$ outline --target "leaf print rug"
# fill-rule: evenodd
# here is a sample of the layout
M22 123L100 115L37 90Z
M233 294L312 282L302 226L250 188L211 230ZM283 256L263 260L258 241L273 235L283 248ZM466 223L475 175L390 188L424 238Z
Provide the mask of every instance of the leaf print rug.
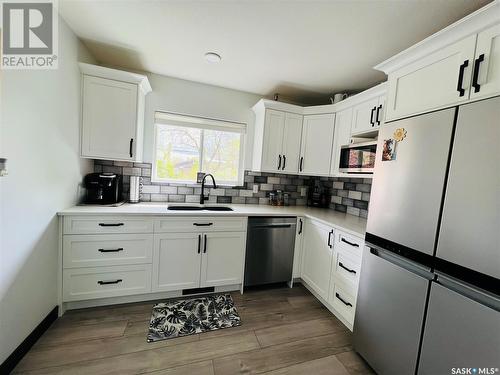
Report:
M236 309L232 298L230 294L213 295L179 300L173 300L157 304L153 306L152 314L149 326L149 332L147 336L147 341L152 342L200 333L225 328L235 327L241 325L241 320Z

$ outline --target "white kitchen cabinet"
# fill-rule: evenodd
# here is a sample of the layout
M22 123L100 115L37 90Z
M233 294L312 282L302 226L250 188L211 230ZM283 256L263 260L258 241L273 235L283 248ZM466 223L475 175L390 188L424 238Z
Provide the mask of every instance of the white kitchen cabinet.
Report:
M334 230L330 227L314 220L306 219L305 230L305 234L303 246L303 260L302 264L301 277L307 284L311 288L321 297L327 301L329 290L332 266Z
M264 171L268 171L277 172L281 167L282 144L285 125L285 112L269 109L268 109L265 116L264 131L262 154L262 164L261 169Z
M200 284L202 234L198 233L179 233L175 234L155 234L153 258L153 268L152 287L153 291L172 291L185 289L198 288Z
M333 145L334 128L335 124L335 114L305 115L303 121L301 151L299 163L299 174L305 175L328 176L330 171L331 153Z
M377 96L357 105L353 109L353 115L351 133L355 135L373 131L378 128L379 124L377 117L379 117L381 108L379 108L380 100Z
M153 259L153 277L152 286L154 291L171 291L204 287L240 284L242 283L246 237L246 232L200 232L196 233L169 233L155 234L155 243Z
M301 277L302 256L303 250L303 242L305 226L305 217L297 217L297 222L295 242L294 253L293 268L293 272L292 277L297 278Z
M290 174L298 172L300 152L302 129L303 116L291 113L285 113L285 124L282 147L282 158L281 172Z
M145 95L151 91L147 77L142 75L81 63L80 67L83 74L82 79L82 113L81 136L81 156L87 158L134 161L142 161L144 111Z
M201 278L200 287L212 287L226 285L233 285L242 283L245 252L246 233L242 232L215 232L213 233L207 233L203 235L203 245L201 269Z
M278 173L297 173L301 142L302 124L302 115L298 113L288 112L286 110L291 110L302 111L301 107L279 103L285 110L269 108L269 106L277 106L276 102L261 100L254 108L256 116L254 147L254 152L253 169L255 170Z
M500 23L483 31L478 34L475 56L472 82L470 94L471 99L477 99L496 95L500 93Z
M339 169L340 155L341 147L349 144L350 140L353 108L348 108L336 113L335 124L334 138L333 140L332 159L330 171L331 176L339 176Z

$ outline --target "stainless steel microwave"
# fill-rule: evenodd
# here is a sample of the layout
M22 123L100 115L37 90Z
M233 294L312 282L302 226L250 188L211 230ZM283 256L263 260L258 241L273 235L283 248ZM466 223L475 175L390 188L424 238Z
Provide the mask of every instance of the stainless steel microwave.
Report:
M376 140L371 140L367 142L354 143L341 147L339 167L339 172L347 173L368 174L373 173L375 162L377 144Z

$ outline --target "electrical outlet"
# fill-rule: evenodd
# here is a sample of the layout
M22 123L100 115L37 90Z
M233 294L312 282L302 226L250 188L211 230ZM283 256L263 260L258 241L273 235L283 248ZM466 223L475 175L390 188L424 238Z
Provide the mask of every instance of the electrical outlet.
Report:
M258 184L254 184L253 187L253 193L258 193L259 191L259 186Z
M201 184L203 179L205 175L205 173L201 172L197 172L197 183Z
M305 197L307 194L307 187L303 187L300 189L300 193L302 197Z

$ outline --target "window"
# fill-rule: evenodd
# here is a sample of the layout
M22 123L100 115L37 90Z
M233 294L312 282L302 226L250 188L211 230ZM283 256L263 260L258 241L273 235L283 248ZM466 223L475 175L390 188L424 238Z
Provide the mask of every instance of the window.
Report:
M213 174L218 184L225 185L241 185L243 173L243 154L244 134L246 130L245 124L160 112L155 112L155 142L153 172L152 179L156 182L196 183L197 173L201 172Z

